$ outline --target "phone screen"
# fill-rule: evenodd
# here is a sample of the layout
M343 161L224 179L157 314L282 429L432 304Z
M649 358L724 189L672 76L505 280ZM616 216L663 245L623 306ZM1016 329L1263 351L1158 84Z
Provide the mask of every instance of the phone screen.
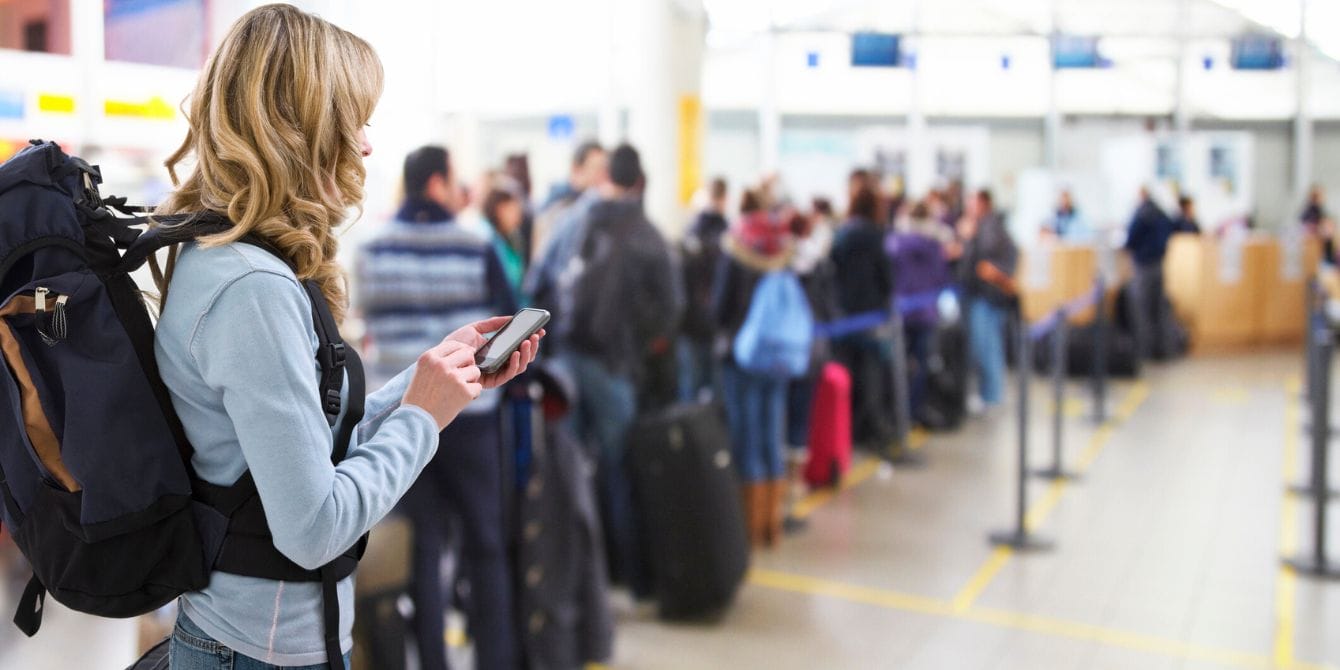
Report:
M540 329L550 319L548 311L528 308L520 311L484 345L477 351L475 360L480 369L487 372L500 368L510 356L528 338Z

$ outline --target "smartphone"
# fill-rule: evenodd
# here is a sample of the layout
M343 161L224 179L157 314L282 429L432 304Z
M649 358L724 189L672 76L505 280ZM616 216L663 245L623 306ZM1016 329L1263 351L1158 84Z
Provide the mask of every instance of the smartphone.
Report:
M541 329L550 320L550 312L540 309L526 308L519 311L476 352L475 363L484 374L491 374L500 370L507 364L512 353L518 350L520 345Z

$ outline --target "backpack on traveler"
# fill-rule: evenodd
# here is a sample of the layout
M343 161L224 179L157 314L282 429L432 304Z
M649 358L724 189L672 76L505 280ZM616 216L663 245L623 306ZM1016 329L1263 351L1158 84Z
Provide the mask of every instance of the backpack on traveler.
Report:
M149 262L156 277L162 274L152 256L162 248L228 230L232 224L220 215L196 214L148 218L120 217L112 212L134 213L119 199L99 196L100 169L63 152L55 143L35 141L0 166L0 410L12 428L0 433L0 517L35 573L20 600L14 623L29 637L39 630L46 594L76 611L107 617L133 617L155 610L183 593L207 586L212 570L279 580L323 583L327 655L340 660L335 584L355 569L367 536L334 561L316 570L305 570L275 550L256 489L248 473L232 486L215 486L197 478L190 464L192 452L154 359L154 329L144 297L129 274ZM340 388L348 372L350 406L337 434L332 461L341 461L363 410L363 371L353 350L344 346L318 285L307 282L319 347L323 408L332 427L341 413ZM262 240L242 239L275 253Z
M813 314L803 287L793 272L786 270L769 272L761 278L754 290L745 320L734 340L732 349L735 362L744 370L753 373L785 378L803 377L809 369L815 329Z

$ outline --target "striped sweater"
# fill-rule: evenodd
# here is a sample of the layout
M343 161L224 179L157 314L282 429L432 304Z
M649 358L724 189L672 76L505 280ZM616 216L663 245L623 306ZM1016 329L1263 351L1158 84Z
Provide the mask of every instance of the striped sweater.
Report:
M449 213L434 204L411 201L361 251L357 264L356 303L365 317L370 342L369 375L377 379L388 377L412 364L423 352L439 343L447 334L468 323L492 316L512 314L518 306L497 253L486 236L458 225Z

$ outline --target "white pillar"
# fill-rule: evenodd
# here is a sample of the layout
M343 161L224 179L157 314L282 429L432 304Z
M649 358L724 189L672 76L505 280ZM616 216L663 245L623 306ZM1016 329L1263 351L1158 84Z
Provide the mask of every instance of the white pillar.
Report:
M79 117L82 135L79 139L79 144L84 145L96 138L103 119L105 93L97 83L104 79L101 75L105 58L104 23L104 4L96 0L74 0L70 6L71 37L71 56L78 64L80 79L76 89L76 103L75 113ZM81 147L78 151L86 151Z
M626 83L629 116L628 139L639 150L648 181L645 203L648 215L664 231L673 235L685 225L689 212L680 197L680 172L685 160L694 158L692 147L681 147L681 132L691 123L702 124L701 118L681 120L681 107L686 99L700 100L703 58L705 49L706 17L699 0L639 0L632 9L631 23L620 59L634 61Z
M760 170L762 174L774 173L780 169L781 115L777 97L777 78L776 45L778 37L771 28L762 37L763 43L760 75L763 83L762 94L758 111L759 145Z
M1188 70L1193 67L1189 46L1190 21L1189 0L1179 0L1178 13L1179 22L1178 33L1177 63L1174 120L1178 158L1185 164L1187 157L1187 144L1190 135L1192 119L1188 102L1189 98L1188 85L1189 79Z
M1060 170L1060 149L1061 115L1059 109L1059 78L1055 62L1055 39L1059 32L1059 24L1057 17L1056 0L1052 0L1051 27L1048 39L1048 102L1046 114L1044 118L1044 157L1047 168L1054 173Z
M1313 136L1313 122L1309 91L1309 81L1312 67L1313 51L1307 42L1306 27L1306 0L1299 0L1300 10L1300 27L1295 50L1297 63L1296 76L1297 109L1294 124L1293 148L1294 152L1293 180L1295 202L1300 202L1305 198L1312 180Z
M597 139L603 146L612 147L622 139L624 133L619 102L617 79L619 56L617 36L620 0L606 0L605 9L602 13L603 25L603 36L606 47L605 71L596 74L602 78L600 98L597 108Z

